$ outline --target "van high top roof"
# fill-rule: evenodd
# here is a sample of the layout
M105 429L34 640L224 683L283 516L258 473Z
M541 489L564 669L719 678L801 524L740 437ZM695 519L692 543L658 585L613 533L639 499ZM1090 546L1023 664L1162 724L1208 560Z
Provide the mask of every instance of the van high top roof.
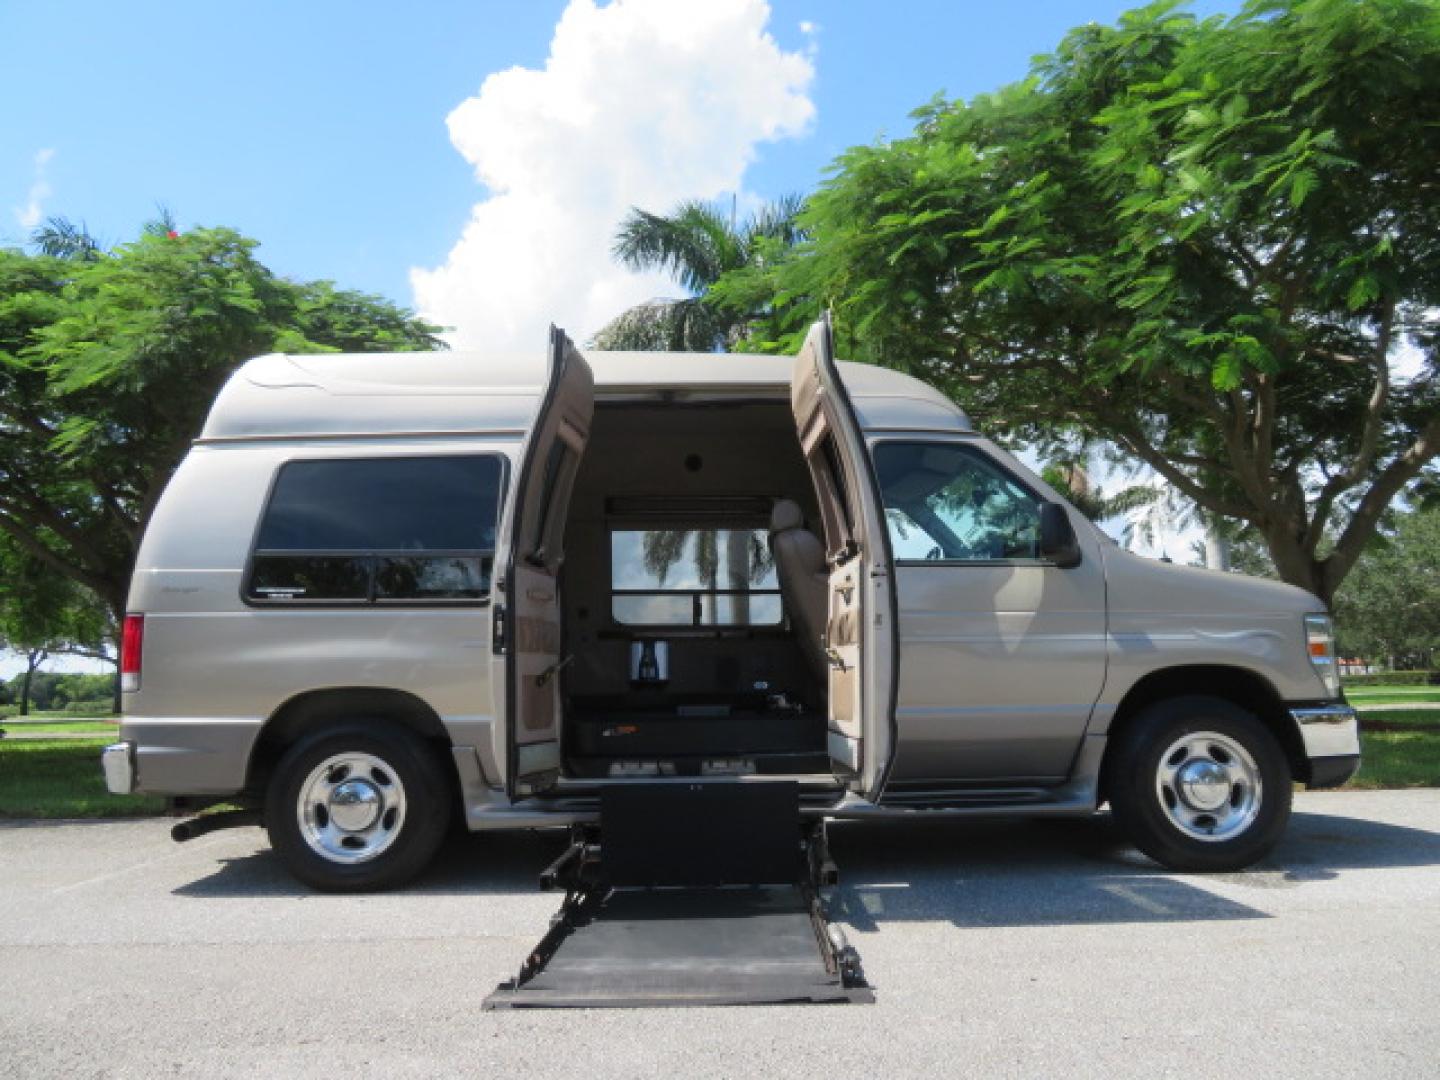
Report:
M199 441L273 438L462 433L523 433L536 412L546 373L544 351L529 354L500 354L463 351L373 354L264 355L245 363L220 390ZM767 355L590 351L583 353L595 376L597 401L657 399L700 402L732 397L787 398L794 359ZM910 375L871 365L841 363L841 373L863 426L869 430L973 431L967 416L940 392Z

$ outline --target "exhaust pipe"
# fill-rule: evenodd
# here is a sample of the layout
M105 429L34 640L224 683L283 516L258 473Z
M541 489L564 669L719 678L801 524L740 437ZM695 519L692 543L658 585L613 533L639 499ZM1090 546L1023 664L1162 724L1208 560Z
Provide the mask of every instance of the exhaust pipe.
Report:
M172 841L185 842L215 831L250 825L260 825L262 821L262 812L257 807L220 812L201 816L175 824L171 830Z

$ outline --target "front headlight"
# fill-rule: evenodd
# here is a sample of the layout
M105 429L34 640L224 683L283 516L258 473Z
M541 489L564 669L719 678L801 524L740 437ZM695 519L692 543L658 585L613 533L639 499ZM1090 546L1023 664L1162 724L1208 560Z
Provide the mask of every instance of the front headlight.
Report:
M1338 665L1335 654L1333 620L1326 614L1311 614L1304 617L1307 652L1311 663L1331 697L1337 699L1340 695L1340 682Z

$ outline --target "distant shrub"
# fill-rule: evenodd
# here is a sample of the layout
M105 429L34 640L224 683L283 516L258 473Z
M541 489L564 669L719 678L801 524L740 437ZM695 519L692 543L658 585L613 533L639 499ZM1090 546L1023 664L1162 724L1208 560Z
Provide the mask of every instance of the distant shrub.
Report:
M1399 686L1440 685L1440 672L1423 670L1409 670L1403 671L1379 672L1347 676L1342 676L1342 685L1346 687Z

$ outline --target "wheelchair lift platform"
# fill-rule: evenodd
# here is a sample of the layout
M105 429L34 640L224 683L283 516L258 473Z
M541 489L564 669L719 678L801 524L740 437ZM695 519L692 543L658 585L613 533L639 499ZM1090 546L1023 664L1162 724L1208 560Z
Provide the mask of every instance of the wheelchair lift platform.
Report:
M542 889L565 889L565 901L516 977L500 985L484 1002L485 1009L552 1007L628 1007L873 1002L856 953L827 915L821 890L838 879L826 845L824 821L801 822L798 784L780 781L615 785L602 791L600 825L575 828L569 848L541 874Z

